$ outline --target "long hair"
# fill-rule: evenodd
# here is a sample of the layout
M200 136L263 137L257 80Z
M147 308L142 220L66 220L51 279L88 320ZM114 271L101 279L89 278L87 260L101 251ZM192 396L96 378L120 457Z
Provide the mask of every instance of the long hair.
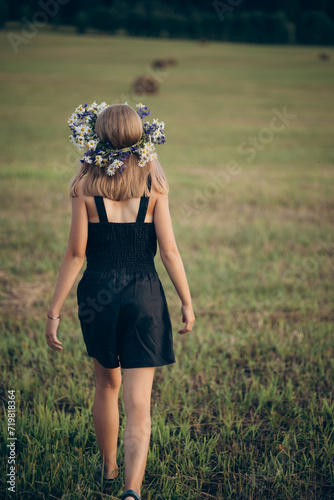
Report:
M85 162L80 165L78 170L70 182L70 196L77 196L76 186L79 180L85 178L83 193L88 196L102 196L117 201L149 195L147 184L147 176L151 175L152 186L160 193L168 193L169 187L161 165L157 159L149 162L143 167L138 167L138 157L132 153L124 162L126 166L124 170L112 176L108 176L105 171L105 167L101 167L93 163L92 164ZM110 142L113 148L119 149L131 146L140 140L143 133L143 127L140 117L133 108L126 104L114 104L104 109L96 120L95 129L97 135L102 142Z

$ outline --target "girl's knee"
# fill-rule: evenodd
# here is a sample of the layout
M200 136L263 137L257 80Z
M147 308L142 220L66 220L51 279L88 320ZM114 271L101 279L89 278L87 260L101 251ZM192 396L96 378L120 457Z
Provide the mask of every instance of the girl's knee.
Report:
M96 380L96 387L98 388L111 389L115 391L119 391L120 389L121 383L117 380L107 377L97 377Z
M141 414L146 415L150 415L150 410L151 402L149 397L144 397L140 394L130 393L125 393L123 388L124 405L126 416L127 416L131 413Z
M111 369L107 369L102 366L98 361L93 358L95 367L95 374L96 386L98 387L108 388L119 391L121 384L122 380L120 368Z

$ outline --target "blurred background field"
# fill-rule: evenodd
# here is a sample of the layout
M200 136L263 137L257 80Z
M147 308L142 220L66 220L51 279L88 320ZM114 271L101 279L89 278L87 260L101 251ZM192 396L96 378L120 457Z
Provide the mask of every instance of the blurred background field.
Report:
M75 285L63 308L59 335L64 347L62 354L53 351L45 344L45 314L50 302L69 233L71 211L68 184L81 157L68 140L67 119L78 105L95 101L145 103L153 116L165 121L167 144L156 148L170 184L170 207L175 233L193 296L197 327L182 338L176 332L182 326L179 300L157 254L156 265L165 289L173 323L176 365L156 369L152 401L152 435L142 499L333 499L333 214L333 118L334 48L325 48L330 60L319 60L319 47L253 45L48 32L40 31L15 53L8 39L8 29L0 32L1 56L1 246L1 403L6 412L7 390L16 390L17 498L116 498L122 490L123 473L116 482L114 496L98 493L91 477L99 459L92 418L94 390L93 362L86 354L77 315ZM130 89L135 76L151 74L160 81L157 95L136 97ZM149 67L153 59L176 58L177 64L157 71ZM1 422L3 470L7 471L6 418ZM120 399L121 425L118 462L122 465L124 414ZM1 479L1 496L6 497L5 475ZM286 119L273 121L281 113Z

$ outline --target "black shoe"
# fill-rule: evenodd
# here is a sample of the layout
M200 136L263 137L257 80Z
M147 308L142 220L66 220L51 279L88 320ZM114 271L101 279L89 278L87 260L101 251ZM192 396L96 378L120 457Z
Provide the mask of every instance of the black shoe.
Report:
M124 492L121 497L121 500L123 500L127 497L131 497L135 499L136 500L141 500L141 499L134 490L128 490Z

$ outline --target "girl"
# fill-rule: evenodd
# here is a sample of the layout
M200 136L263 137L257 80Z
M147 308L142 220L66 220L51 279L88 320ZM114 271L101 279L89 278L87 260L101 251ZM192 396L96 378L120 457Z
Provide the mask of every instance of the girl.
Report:
M102 464L95 476L97 481L109 484L118 476L116 457L119 425L118 396L122 381L126 423L124 438L125 491L121 500L140 500L141 486L145 470L151 431L150 402L155 367L175 363L171 322L163 288L154 265L158 240L161 259L181 300L182 321L186 326L177 332L182 335L192 330L194 319L191 297L183 264L174 237L168 205L168 185L154 150L154 143L164 143L163 122L142 123L141 118L151 113L140 103L137 111L126 104L94 104L79 106L69 121L73 142L81 147L88 146L80 170L71 181L72 217L69 240L47 316L46 333L47 344L55 351L63 351L62 343L57 337L61 309L86 259L87 266L77 287L78 314L88 356L92 357L95 370L96 389L93 410L93 418Z

